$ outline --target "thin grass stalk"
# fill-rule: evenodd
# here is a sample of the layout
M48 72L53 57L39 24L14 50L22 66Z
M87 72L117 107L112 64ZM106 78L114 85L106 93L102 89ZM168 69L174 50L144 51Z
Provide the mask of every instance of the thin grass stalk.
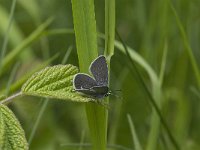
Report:
M3 60L7 49L8 39L11 28L12 23L13 19L14 11L15 11L16 1L18 0L13 0L12 3L12 4L10 12L9 21L7 29L5 33L5 35L2 48L1 52L0 63L0 68L1 70Z
M33 139L39 124L40 123L45 110L46 110L47 104L48 106L49 99L44 99L42 105L40 109L37 117L32 129L28 140L29 145L31 145Z
M34 32L21 43L9 53L7 54L2 63L2 69L0 71L0 77L3 74L6 68L21 52L37 39L41 36L44 30L49 26L52 21L52 18L49 19L38 27Z
M159 81L161 85L162 85L164 77L166 63L167 57L168 47L167 42L165 42L163 50L163 54L162 59L160 72L159 77Z
M10 92L10 88L12 84L12 82L13 82L17 72L18 67L19 69L20 64L18 61L14 66L11 73L7 84L6 89L5 95L8 96L9 92Z
M134 124L130 115L131 114L127 114L127 118L130 128L132 136L132 138L135 150L143 150L139 140L135 129Z

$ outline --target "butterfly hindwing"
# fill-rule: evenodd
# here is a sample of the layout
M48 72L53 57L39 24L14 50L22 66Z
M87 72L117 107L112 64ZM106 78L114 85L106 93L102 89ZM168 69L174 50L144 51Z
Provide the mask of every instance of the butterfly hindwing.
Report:
M76 74L76 76L75 74L73 83L75 90L88 89L93 88L91 87L97 86L97 84L95 80L93 78L86 74L80 73Z

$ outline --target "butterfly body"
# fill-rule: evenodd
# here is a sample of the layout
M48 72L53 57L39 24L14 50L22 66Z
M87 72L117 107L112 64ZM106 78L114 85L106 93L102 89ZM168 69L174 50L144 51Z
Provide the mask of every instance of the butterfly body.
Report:
M74 78L73 83L75 91L79 92L91 97L99 99L103 98L109 95L108 78L108 69L106 59L103 55L101 55L92 62L89 68L90 73L94 76L92 78L89 74L79 73L74 76Z

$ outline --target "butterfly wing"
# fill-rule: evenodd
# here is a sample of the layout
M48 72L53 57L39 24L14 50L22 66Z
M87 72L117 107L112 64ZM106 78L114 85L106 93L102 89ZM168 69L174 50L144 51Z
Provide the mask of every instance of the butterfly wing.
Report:
M73 84L75 91L77 91L92 97L95 98L101 98L105 97L105 96L108 92L108 87L106 86L98 86L96 81L93 78L86 74L80 73L79 73L74 76Z
M108 84L108 68L105 56L101 55L92 62L89 69L90 69L90 71L94 77L97 83L97 85L107 86Z
M89 89L95 86L97 86L97 84L95 80L93 78L86 74L80 73L79 73L75 75L73 81L73 85L75 90L84 89Z

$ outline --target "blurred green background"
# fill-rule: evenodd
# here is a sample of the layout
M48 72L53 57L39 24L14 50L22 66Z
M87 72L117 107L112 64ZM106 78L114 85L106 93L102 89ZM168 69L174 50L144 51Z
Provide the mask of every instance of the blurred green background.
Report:
M118 0L116 3L116 27L125 43L132 48L143 57L154 70L159 77L164 51L167 50L166 61L164 72L164 77L162 87L162 112L173 134L181 147L187 150L200 150L200 94L194 72L191 65L183 38L172 10L169 5L167 0L155 0L151 1L145 0ZM81 139L86 143L90 143L90 139L84 105L81 103L75 103L58 100L49 100L45 109L41 109L47 101L42 98L25 96L14 100L9 106L20 121L22 126L25 131L27 139L29 140L35 123L39 116L41 110L44 110L43 112L30 145L30 149L37 150L52 150L56 149L70 150L77 149L80 147L72 147L73 143L80 143ZM113 144L122 145L128 148L133 148L133 144L129 125L127 119L127 114L130 114L133 120L138 138L144 150L147 144L149 132L152 127L151 120L151 116L152 108L148 96L140 82L130 71L130 63L126 56L116 49L111 61L111 90L121 89L123 91L118 93L121 99L111 96L109 113L108 134L108 144ZM71 0L42 0L17 0L13 16L10 33L8 34L7 30L9 22L10 11L12 4L12 0L0 0L0 49L2 55L3 44L7 35L8 39L8 44L6 48L5 57L35 30L40 25L46 21L49 17L55 18L47 30L50 31L57 29L73 29L73 21L71 4ZM19 91L20 85L16 84L36 69L52 57L57 56L50 63L43 66L61 64L66 53L69 54L66 64L69 63L78 66L78 62L74 34L64 32L43 36L30 43L27 47L20 51L5 68L1 68L0 81L0 95L10 95ZM180 20L189 43L196 60L198 67L200 63L200 0L177 0L172 2ZM95 0L95 8L97 27L98 32L104 33L105 20L104 13L104 1L100 0ZM171 149L172 147L166 133L162 128L158 140L158 145L157 149ZM151 89L151 84L147 74L143 69L138 66L149 89ZM104 41L99 39L98 44L100 53L102 53L104 46ZM83 149L91 149L87 147Z

